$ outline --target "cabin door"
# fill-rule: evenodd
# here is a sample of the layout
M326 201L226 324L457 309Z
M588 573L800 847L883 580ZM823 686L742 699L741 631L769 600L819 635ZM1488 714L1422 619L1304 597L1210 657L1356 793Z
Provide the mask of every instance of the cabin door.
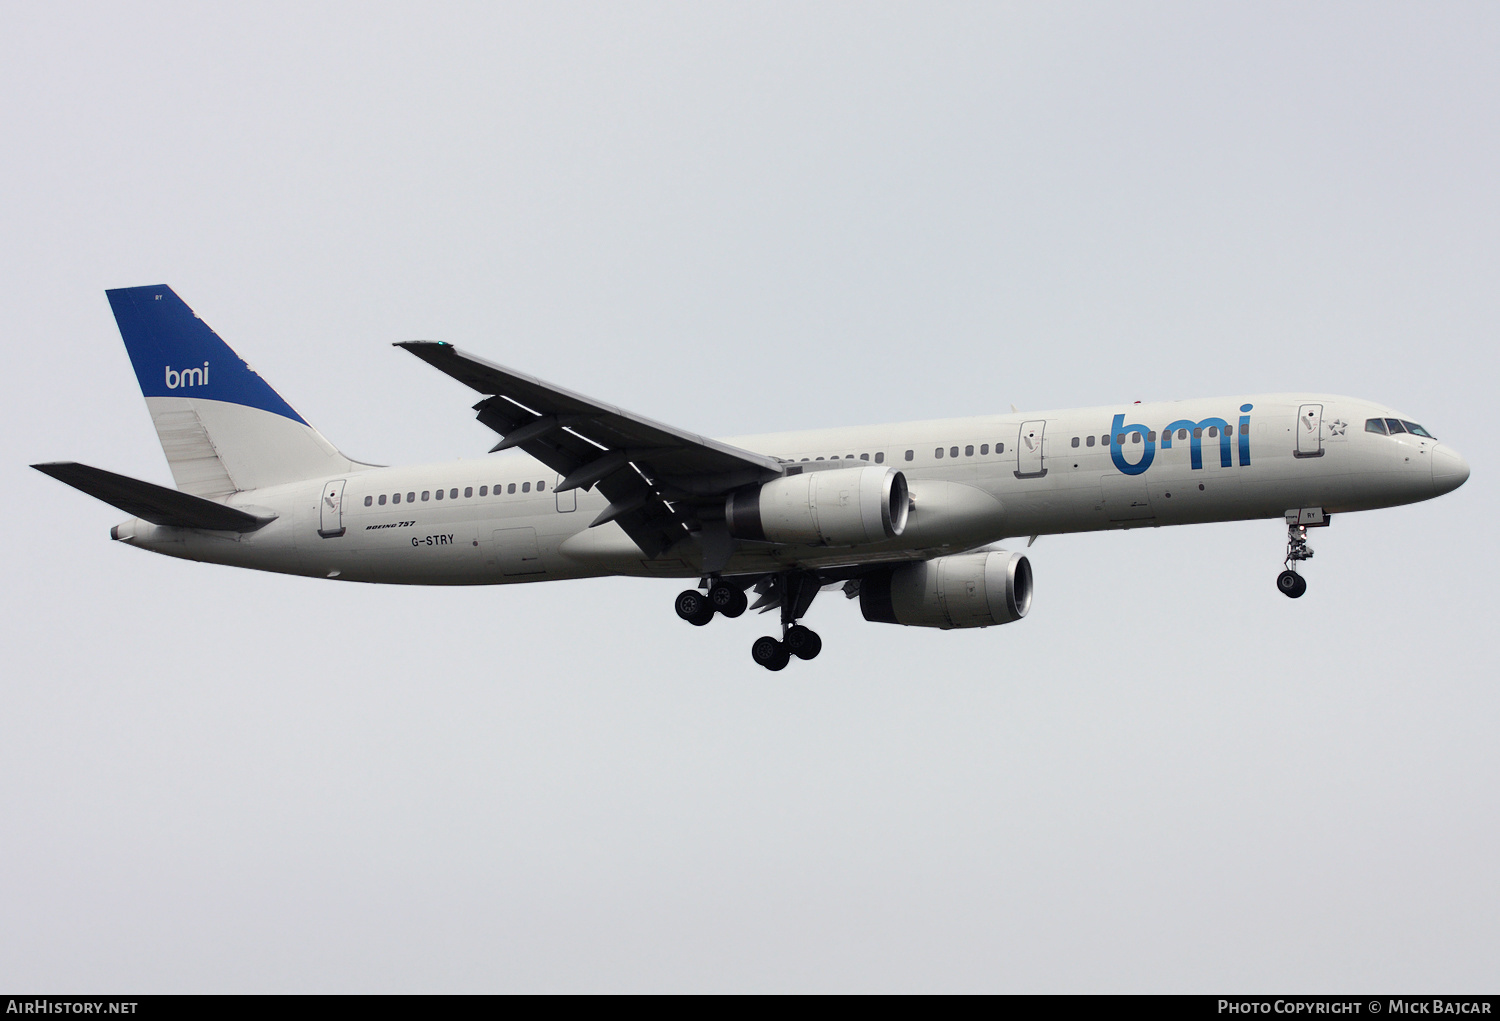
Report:
M1045 476L1047 472L1044 462L1043 444L1045 425L1045 421L1024 422L1020 427L1017 446L1017 467L1014 473L1017 478L1039 478Z
M1321 417L1323 408L1322 404L1306 404L1299 408L1297 428L1297 439L1295 456L1304 458L1321 456L1323 452L1321 444Z
M320 513L318 534L326 539L345 535L345 528L342 521L342 501L346 480L333 480L324 485L319 503Z

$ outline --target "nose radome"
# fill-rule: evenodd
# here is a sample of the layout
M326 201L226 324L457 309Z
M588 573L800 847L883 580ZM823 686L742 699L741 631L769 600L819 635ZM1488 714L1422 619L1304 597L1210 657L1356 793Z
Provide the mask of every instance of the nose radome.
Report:
M1449 446L1439 445L1433 450L1432 459L1433 481L1436 495L1442 495L1457 489L1469 478L1470 468L1465 459Z

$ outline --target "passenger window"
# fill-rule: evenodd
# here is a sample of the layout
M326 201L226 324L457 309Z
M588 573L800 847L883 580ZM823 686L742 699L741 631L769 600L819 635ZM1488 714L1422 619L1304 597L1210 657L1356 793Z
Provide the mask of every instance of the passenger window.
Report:
M1155 443L1157 439L1156 431L1152 430L1147 432L1147 437L1148 441Z
M454 488L449 491L449 499L458 499L458 488Z
M1394 435L1407 432L1399 420L1393 419L1386 419L1386 423L1389 429L1391 435Z
M383 494L378 497L378 505L382 506L386 505L387 501L387 496Z
M876 464L884 463L885 456L883 452L877 452L874 459Z
M537 491L541 492L545 490L545 481L543 480L537 483Z
M523 493L529 493L532 485L528 482L523 483L521 489Z
M943 448L939 447L935 449L934 455L936 459L941 459L944 455Z
M1178 429L1178 440L1186 440L1188 437L1188 431L1185 429Z
M368 507L372 506L373 502L373 496L366 496L364 500L364 506Z
M810 458L804 457L800 459L803 462L808 462Z
M1224 428L1224 433L1227 437L1233 435L1234 429L1235 428L1231 425Z
M958 455L959 449L956 445L950 448L950 457L957 457Z
M481 486L479 489L479 496L484 497L488 495L488 486Z
M967 445L965 448L965 456L974 456L974 449L973 445Z
M1096 444L1096 440L1093 435L1089 435L1086 439L1086 447L1093 448Z
M1075 436L1071 440L1071 447L1076 448L1080 447L1080 438Z
M1005 445L1002 443L996 444L995 450L997 454L1003 453L1005 449Z
M514 494L516 491L516 484L512 483L507 485L507 494Z
M1201 439L1203 435L1203 431L1201 427L1195 427L1192 431L1193 437Z
M848 453L850 454L845 455L846 459L855 459L855 455L852 453Z
M436 491L436 500L444 500L444 491L440 489ZM426 499L426 495L424 492L424 499Z
M1381 435L1387 435L1388 431L1383 420L1379 418L1373 418L1366 421L1365 432L1375 433Z
M1137 431L1130 432L1131 442L1139 444L1141 441L1141 433Z
M1218 427L1214 426L1210 426L1208 430L1208 436L1211 438L1217 438L1218 434Z
M415 498L416 496L415 492L407 492L406 499L408 503L415 502ZM425 494L424 497L425 500Z
M473 497L473 487L465 487L464 492L465 499Z
M859 458L864 461L869 461L871 456L867 453L862 453Z
M393 495L392 502L394 504L401 504L401 494L398 493Z
M989 444L981 444L980 451L981 455L989 455Z
M1100 437L1100 444L1103 446L1109 446L1110 444L1109 436L1107 434Z
M914 451L910 449L905 451L905 460L909 462L914 459Z
M819 456L814 459L817 461L824 461L826 458L823 456Z
M430 491L422 491L421 498L423 502L427 502L430 497Z
M1122 446L1125 442L1125 433L1117 434L1116 443Z

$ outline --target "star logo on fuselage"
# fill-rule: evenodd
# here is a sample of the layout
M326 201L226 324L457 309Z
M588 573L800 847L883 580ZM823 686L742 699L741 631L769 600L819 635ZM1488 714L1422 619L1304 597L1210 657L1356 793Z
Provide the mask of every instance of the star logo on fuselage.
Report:
M1332 436L1344 436L1348 424L1341 420L1337 419L1330 423L1329 429Z

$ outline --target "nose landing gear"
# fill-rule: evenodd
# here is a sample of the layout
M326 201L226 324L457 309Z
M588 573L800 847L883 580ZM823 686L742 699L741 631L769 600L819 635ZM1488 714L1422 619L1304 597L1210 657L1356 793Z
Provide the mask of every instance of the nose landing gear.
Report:
M1287 527L1287 550L1284 562L1285 570L1278 575L1277 586L1282 593L1290 598L1300 598L1307 591L1307 581L1297 571L1297 563L1311 559L1315 551L1307 544L1307 528L1311 526L1326 526L1332 519L1319 508L1311 508L1298 511L1288 511L1286 515Z

